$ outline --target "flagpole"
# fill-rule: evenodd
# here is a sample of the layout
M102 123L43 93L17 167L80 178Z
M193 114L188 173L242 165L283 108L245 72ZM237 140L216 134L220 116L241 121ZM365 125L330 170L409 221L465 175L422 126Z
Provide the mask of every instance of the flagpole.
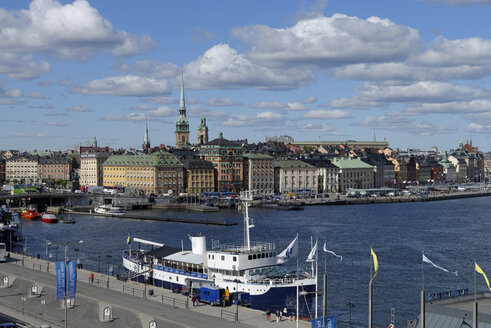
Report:
M296 328L300 327L299 326L299 257L297 253L297 274L296 293L296 299L297 303L296 310ZM297 239L298 237L298 232L297 234Z
M316 290L315 297L315 317L317 320L318 316L318 275L318 238L316 238L316 244L315 244L317 248L316 250L315 259L316 264L315 271L315 281L316 287L315 292Z
M373 292L372 273L372 258L371 260L372 255L370 251L370 273L369 292L369 328L373 328L373 296L372 292ZM370 245L370 250L372 250L372 245Z
M474 298L473 317L473 328L478 328L478 311L477 292L477 272L476 267L477 263L477 259L475 259L474 262L475 262L474 277Z
M327 254L324 250L324 273L323 292L323 313L322 324L322 328L325 328L325 322L327 314ZM325 246L326 244L326 239L324 244Z
M421 323L420 327L423 328L425 328L425 304L426 295L425 297L424 277L424 251L422 251L422 281L421 300Z

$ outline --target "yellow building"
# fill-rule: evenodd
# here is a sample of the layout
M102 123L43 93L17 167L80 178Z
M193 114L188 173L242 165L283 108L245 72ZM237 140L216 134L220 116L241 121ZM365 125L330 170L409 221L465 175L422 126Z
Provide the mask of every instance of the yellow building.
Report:
M185 173L185 177L184 181L186 190L188 194L195 195L202 194L206 192L211 192L215 191L215 172L214 168L213 163L202 159L189 159L184 162Z
M164 152L159 152L148 155L112 155L104 164L103 174L104 186L121 187L139 190L147 194L159 194L166 193L170 190L176 194L184 191L183 182L183 165L174 155Z

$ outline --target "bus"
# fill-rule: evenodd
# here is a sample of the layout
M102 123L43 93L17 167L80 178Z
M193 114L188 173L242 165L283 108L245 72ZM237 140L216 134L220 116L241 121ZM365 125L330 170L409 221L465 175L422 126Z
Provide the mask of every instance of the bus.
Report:
M0 243L0 262L5 262L7 258L7 254L6 245L5 243Z

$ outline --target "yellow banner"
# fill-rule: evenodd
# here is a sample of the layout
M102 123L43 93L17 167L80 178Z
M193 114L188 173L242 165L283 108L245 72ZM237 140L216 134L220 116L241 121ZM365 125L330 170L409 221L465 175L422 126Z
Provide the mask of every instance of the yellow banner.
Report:
M491 289L489 281L486 275L477 263L476 261L475 263L475 270L479 273L483 275L487 284L489 290L491 291Z
M371 255L373 259L374 267L374 274L371 279L370 282L370 284L378 273L378 268L379 268L378 264L378 260L377 257L372 248L371 249Z

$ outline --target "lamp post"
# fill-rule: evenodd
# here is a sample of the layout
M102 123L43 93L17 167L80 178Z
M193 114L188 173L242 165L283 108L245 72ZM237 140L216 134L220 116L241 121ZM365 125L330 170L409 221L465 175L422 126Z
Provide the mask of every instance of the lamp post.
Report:
M109 262L112 257L112 255L106 255L107 259L107 265L106 269L107 279L107 288L109 288Z
M237 323L239 321L238 318L239 311L238 308L239 295L238 286L239 281L238 279L234 279L234 282L236 282L236 319Z
M81 241L73 242L66 241L63 243L50 243L52 242L47 243L47 246L54 244L57 246L57 251L59 245L64 245L65 249L64 264L65 279L64 294L64 299L65 315L64 328L68 328L67 319L67 289L68 285L67 272L67 261L68 253L67 255L68 249L68 245L71 244L79 244L83 243L83 240L79 240Z
M304 291L299 292L299 296L306 296L310 294L313 294L317 296L319 294L324 294L324 291L315 291L309 292L304 290ZM325 320L325 312L324 314L323 323ZM317 319L317 318L318 317L314 318Z
M348 306L349 310L349 328L351 328L351 309L355 307L355 305L349 301L345 304Z
M78 269L79 267L79 261L78 256L79 248L74 248L74 251L76 255L76 263Z
M100 253L98 256L98 261L97 272L100 273Z

